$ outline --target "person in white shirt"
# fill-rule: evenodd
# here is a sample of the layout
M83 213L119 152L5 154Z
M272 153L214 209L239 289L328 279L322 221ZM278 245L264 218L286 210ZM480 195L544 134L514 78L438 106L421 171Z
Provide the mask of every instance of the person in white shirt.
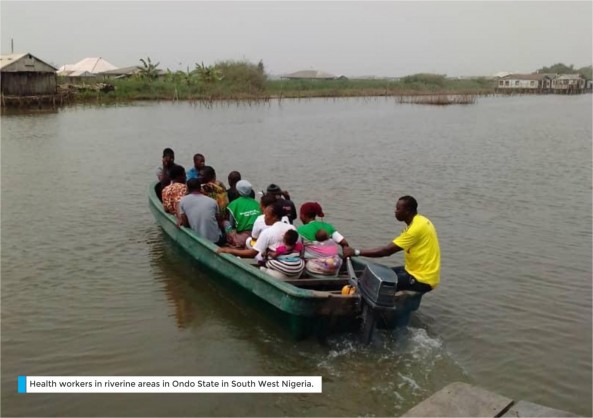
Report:
M222 247L217 250L217 253L225 253L246 258L254 258L258 256L265 260L268 251L275 251L279 245L283 244L284 235L288 229L296 229L293 225L283 222L284 210L282 204L279 202L267 206L264 210L264 220L267 227L260 233L256 243L252 248L242 249L236 249L228 247ZM299 258L293 262L280 264L276 262L269 266L267 261L265 270L276 277L283 278L294 278L299 277L304 269L304 264L303 260Z
M245 247L249 249L252 249L260 235L263 230L267 229L270 226L266 224L264 219L265 217L264 213L266 208L271 205L277 201L276 197L270 194L264 194L260 200L260 206L263 214L258 216L255 221L251 232L251 236L246 240ZM280 220L285 223L290 223L287 216L283 216Z

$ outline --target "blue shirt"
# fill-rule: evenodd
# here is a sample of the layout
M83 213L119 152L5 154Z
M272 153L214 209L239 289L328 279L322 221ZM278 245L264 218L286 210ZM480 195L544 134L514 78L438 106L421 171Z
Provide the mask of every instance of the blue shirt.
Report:
M194 179L199 179L200 177L199 173L194 166L188 172L187 170L186 178L187 180Z

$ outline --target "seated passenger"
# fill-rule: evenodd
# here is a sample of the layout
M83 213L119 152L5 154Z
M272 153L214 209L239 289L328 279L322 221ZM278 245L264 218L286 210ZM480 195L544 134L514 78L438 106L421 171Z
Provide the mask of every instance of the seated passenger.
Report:
M227 190L227 194L229 203L233 201L239 197L239 194L237 190L236 185L241 179L241 174L237 171L231 171L228 176L229 187ZM255 194L253 189L250 194L250 198L255 198Z
M281 273L283 276L295 278L299 277L302 273L306 264L301 257L303 246L299 239L299 234L295 229L290 229L285 232L283 239L283 244L278 246L275 251L268 251L267 258L265 262L265 266L271 275L278 276L277 272Z
M288 257L300 257L301 253L303 249L303 245L299 239L299 235L297 231L292 229L288 229L284 235L283 240L283 244L277 247L276 251L270 251L267 255L269 259L280 259Z
M236 189L239 195L238 198L229 203L228 207L229 219L230 223L233 228L230 232L227 232L227 244L236 248L244 248L246 240L251 234L255 221L262 213L259 203L249 195L253 194L252 186L247 180L239 180L236 185Z
M228 198L224 185L216 179L216 171L210 166L204 166L200 173L200 180L202 184L202 189L205 195L209 196L217 202L219 208L220 218L224 219L228 218L227 214Z
M287 223L282 222L284 211L281 203L277 202L265 207L264 214L265 223L270 227L263 230L253 248L243 249L237 249L226 247L218 249L217 253L226 253L242 257L253 258L259 255L262 258L270 252L275 252L279 246L283 243L284 236L287 230L295 230L294 226ZM299 259L301 261L285 261L275 260L279 262L266 267L265 271L274 276L280 278L296 278L300 276L304 268L304 263Z
M305 248L304 257L306 261L306 269L308 273L315 275L326 275L333 276L337 275L342 264L342 259L340 256L339 246L328 234L326 230L320 228L315 235L315 241L308 243Z
M171 183L170 171L174 165L175 167L174 158L174 151L170 148L166 148L163 150L162 165L156 168L156 173L159 183L156 184L155 189L158 198L162 201L162 192L163 188L167 186Z
M185 169L179 165L174 165L170 172L170 177L173 182L162 190L162 200L165 211L172 214L177 214L178 205L181 198L187 194L186 177Z
M202 154L198 153L193 156L193 159L194 165L187 173L187 178L188 180L196 178L196 179L200 179L200 173L201 169L205 166L205 158Z
M252 229L251 236L247 239L246 244L246 248L252 248L262 231L268 227L265 222L264 215L262 214L256 218ZM260 200L260 208L263 213L268 206L276 202L276 197L270 194L264 194ZM282 222L289 223L288 217L284 216L282 218Z
M179 209L177 226L188 226L200 236L219 245L224 245L224 238L221 233L217 217L219 212L218 207L215 201L202 193L200 180L196 179L192 179L187 182L188 194L182 198L179 204Z
M267 193L274 195L276 199L283 203L284 215L288 217L290 223L293 224L297 216L296 209L294 203L290 199L290 197L287 191L282 191L278 185L274 184L270 184L267 188Z
M348 246L348 242L344 238L331 224L321 221L316 220L316 216L324 217L324 213L318 202L305 202L300 209L300 218L303 224L297 230L304 240L304 247L305 269L308 273L315 275L322 275L333 276L337 275L342 264L342 260L339 254L339 249L338 244L344 247Z

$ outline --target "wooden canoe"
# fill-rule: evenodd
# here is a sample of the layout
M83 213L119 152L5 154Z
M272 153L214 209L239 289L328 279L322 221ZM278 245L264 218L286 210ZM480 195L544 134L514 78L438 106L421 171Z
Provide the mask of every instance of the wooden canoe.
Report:
M269 275L260 270L252 259L244 259L228 254L216 254L218 246L199 236L192 229L184 227L178 228L174 216L165 212L162 204L156 195L154 183L149 186L148 195L149 206L158 224L169 237L174 241L192 258L211 273L237 286L250 295L254 296L260 307L271 314L277 322L295 338L299 339L314 333L328 334L337 330L353 329L360 324L361 308L361 294L342 295L342 287L352 282L346 268L338 277L313 278L308 277L292 280L280 280ZM361 259L351 259L355 275L360 275L368 263ZM413 303L412 311L418 308L419 301ZM393 317L390 322L395 324Z

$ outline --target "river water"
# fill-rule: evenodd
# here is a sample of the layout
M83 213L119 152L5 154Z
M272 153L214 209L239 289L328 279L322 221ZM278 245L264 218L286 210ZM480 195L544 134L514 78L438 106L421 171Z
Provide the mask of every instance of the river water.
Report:
M2 414L13 416L397 416L452 381L466 381L507 396L591 416L592 410L592 104L590 95L483 98L473 105L441 107L401 104L392 99L286 100L261 104L142 103L123 106L73 107L53 112L6 114L1 117ZM321 202L328 220L356 247L380 246L390 241L403 227L392 217L396 198L407 193L417 197L420 211L437 226L442 250L442 286L424 298L406 336L380 331L371 347L360 347L352 334L332 336L324 345L315 340L292 341L274 322L207 275L162 234L148 210L146 192L164 147L174 148L178 162L189 169L193 153L202 152L224 182L230 170L238 170L260 190L273 182L290 191L297 205L311 199ZM16 393L17 375L247 375L323 375L323 394L261 394L61 395ZM402 262L401 254L382 261L394 265Z

